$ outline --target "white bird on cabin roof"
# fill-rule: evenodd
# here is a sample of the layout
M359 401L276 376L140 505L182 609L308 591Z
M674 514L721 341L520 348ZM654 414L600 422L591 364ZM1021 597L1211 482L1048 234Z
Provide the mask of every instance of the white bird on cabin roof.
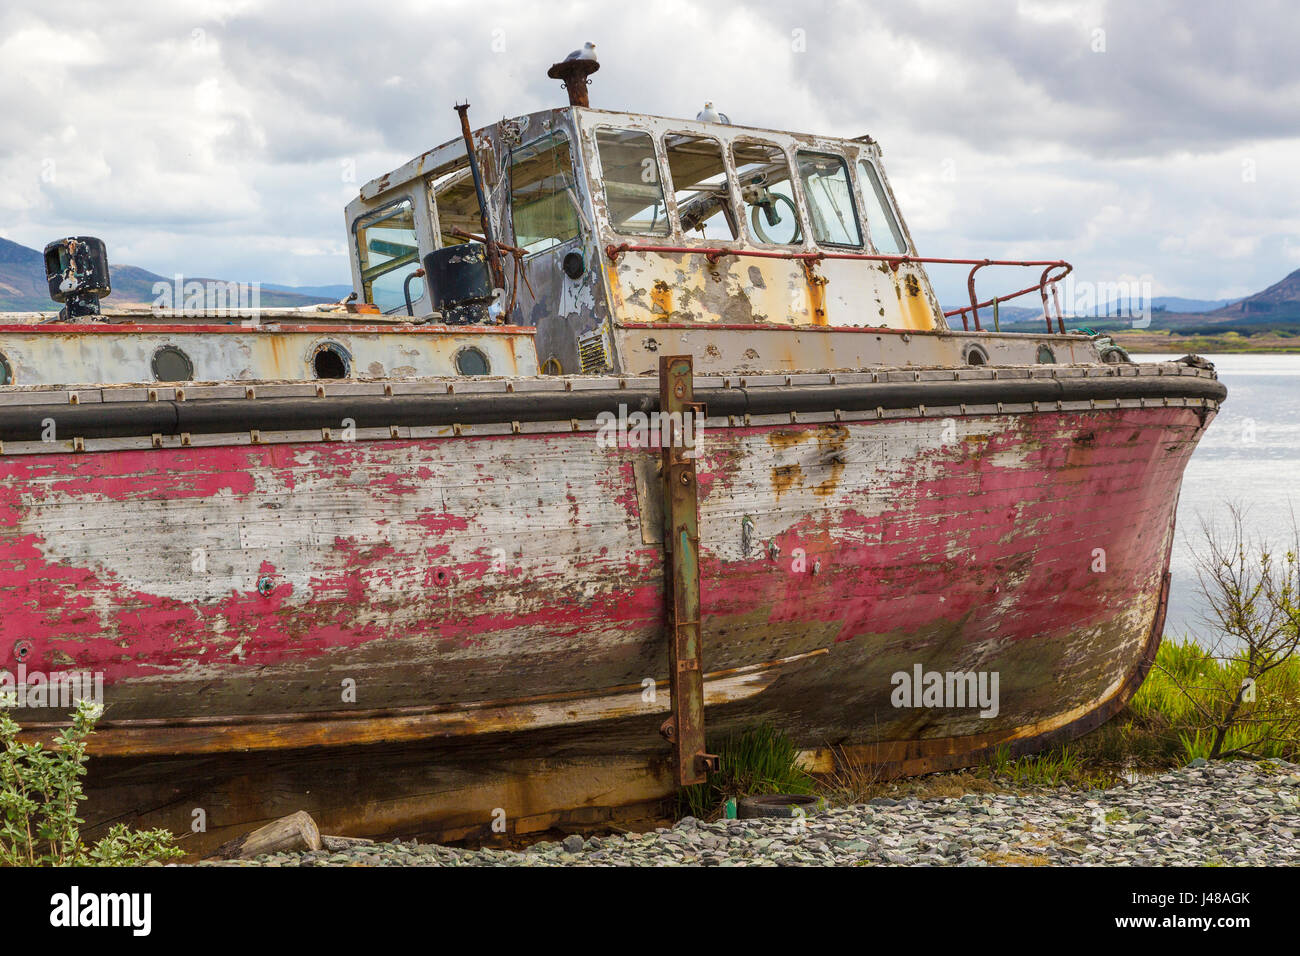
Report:
M597 61L597 56L595 50L595 44L590 42L586 42L581 50L575 50L568 55L565 60L586 60Z
M715 110L712 101L706 101L703 110L696 115L696 121L705 122L717 123L725 125L731 125L729 118L725 115Z

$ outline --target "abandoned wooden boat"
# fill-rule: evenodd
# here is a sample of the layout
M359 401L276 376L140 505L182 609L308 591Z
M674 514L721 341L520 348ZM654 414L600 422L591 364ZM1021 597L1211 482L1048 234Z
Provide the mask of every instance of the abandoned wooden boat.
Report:
M0 325L0 664L18 687L29 733L49 734L67 718L58 675L99 674L105 711L91 748L89 821L169 826L199 852L262 820L306 808L332 833L455 837L605 818L661 799L708 767L707 740L764 720L792 736L814 768L848 755L900 774L968 765L1001 744L1021 753L1087 731L1118 711L1141 683L1160 636L1182 470L1226 392L1202 362L1135 364L1097 337L1069 332L1048 301L1065 262L1031 261L1037 293L1045 311L1039 335L984 329L995 300L976 301L974 273L994 262L922 258L898 212L877 143L592 109L586 102L586 65L556 65L571 104L495 123L465 134L366 184L346 214L357 303L324 311L242 318L200 310L101 312L93 301L108 285L102 247L84 238L52 245L49 273L67 319ZM927 264L969 264L971 304L945 317L932 291Z

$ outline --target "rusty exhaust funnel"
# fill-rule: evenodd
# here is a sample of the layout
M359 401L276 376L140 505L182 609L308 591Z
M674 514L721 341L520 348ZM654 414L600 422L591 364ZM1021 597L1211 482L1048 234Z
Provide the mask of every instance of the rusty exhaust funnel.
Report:
M599 62L591 59L572 59L558 62L549 67L547 77L562 80L568 96L570 106L589 107L587 91L589 81L588 77L599 69Z

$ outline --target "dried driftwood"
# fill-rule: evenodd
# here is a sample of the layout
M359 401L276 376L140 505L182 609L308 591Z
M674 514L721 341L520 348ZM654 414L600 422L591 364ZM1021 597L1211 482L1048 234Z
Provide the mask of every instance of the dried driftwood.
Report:
M213 856L220 859L247 859L261 854L321 849L321 838L318 827L312 817L304 811L299 811L268 824L218 847Z

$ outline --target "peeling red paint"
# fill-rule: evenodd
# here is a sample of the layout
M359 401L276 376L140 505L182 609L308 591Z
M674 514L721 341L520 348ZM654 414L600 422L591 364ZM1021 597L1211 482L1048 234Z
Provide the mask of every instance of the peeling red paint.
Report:
M0 458L0 584L7 610L0 624L0 662L19 638L34 641L33 661L49 665L56 649L80 667L105 671L107 701L122 701L134 713L200 715L211 708L200 689L246 681L308 681L292 703L301 710L336 708L338 661L382 661L409 679L384 685L389 705L636 683L663 666L661 556L657 545L644 545L632 453L598 447L591 435L487 438L500 460L491 496L461 452L445 458L442 442L325 443ZM766 471L745 463L753 442L765 444L771 429L714 430L700 464L705 666L732 667L781 656L793 647L845 645L902 632L960 635L960 641L1048 642L1114 618L1155 588L1181 474L1200 426L1193 411L1171 408L995 418L950 448L919 446L901 460L848 460L835 487L820 493L826 474L817 441L793 445L809 458L780 502L779 557L769 558L766 539L746 558L737 550L746 495L773 502ZM168 556L101 553L114 539L75 526L112 519L104 504L163 500L175 519ZM189 534L202 535L204 516L232 521L209 562L257 558L239 584L207 596L174 592L188 578ZM874 435L914 425L885 422L850 426L871 450ZM329 503L359 487L367 505L347 505L336 528ZM298 539L259 544L266 522L283 522ZM231 518L243 507L255 538L244 545ZM1108 574L1089 571L1093 547L1107 550ZM283 710L283 692L241 706ZM805 551L806 572L791 571L796 547ZM570 464L551 473L537 470L541 460ZM296 501L313 501L308 518L292 510ZM267 596L256 590L259 574L275 585ZM1084 429L1096 435L1083 452L1076 439ZM177 693L174 682L190 683L196 693Z

